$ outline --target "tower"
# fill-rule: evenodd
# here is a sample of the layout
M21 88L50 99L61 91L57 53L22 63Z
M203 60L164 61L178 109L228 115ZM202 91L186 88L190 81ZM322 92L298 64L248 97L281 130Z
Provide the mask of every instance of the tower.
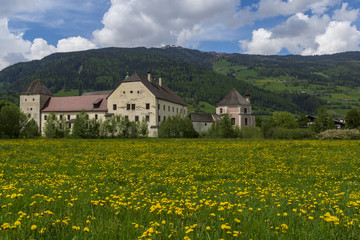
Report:
M40 130L41 128L41 110L52 95L49 89L43 84L41 80L33 80L20 94L20 108L23 112L36 121L39 127Z

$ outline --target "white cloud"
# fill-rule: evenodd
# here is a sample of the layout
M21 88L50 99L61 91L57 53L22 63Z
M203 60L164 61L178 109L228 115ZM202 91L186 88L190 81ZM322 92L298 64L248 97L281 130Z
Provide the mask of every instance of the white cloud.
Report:
M278 54L281 50L285 48L291 53L295 54L310 55L328 54L346 51L355 51L359 50L360 39L360 35L355 25L352 25L352 21L356 20L359 13L359 9L348 9L348 4L344 3L341 8L329 13L332 17L326 14L319 14L307 15L301 12L295 14L291 16L284 22L270 29L261 28L253 31L251 40L243 40L239 41L241 49L246 53L255 54ZM283 4L289 4L289 1ZM318 9L321 7L317 5Z
M343 3L341 9L338 9L334 11L333 20L346 21L354 21L358 18L359 14L359 9L352 9L348 10L348 3Z
M292 16L282 23L270 30L261 29L253 31L251 40L246 40L240 41L240 46L246 53L267 54L278 54L284 47L290 52L296 54L301 54L306 48L316 48L317 46L315 39L316 36L324 33L330 20L329 16L325 15L321 17L315 15L311 17L302 13L299 13Z
M320 35L316 36L315 41L318 45L318 49L307 49L302 53L305 54L318 55L335 53L349 51L360 51L359 43L360 45L360 33L355 26L351 26L351 22L347 21L339 22L331 21L328 26L325 33Z
M30 48L31 44L31 42L22 39L22 34L14 34L9 31L8 26L8 19L4 18L0 20L0 70L9 65L15 63L20 60L23 60L23 57L18 59L13 56L22 56L18 54L21 54L25 52Z
M103 18L104 27L93 32L94 40L98 45L105 46L133 47L136 46L159 46L162 44L181 44L186 46L187 42L195 37L198 39L206 38L210 30L207 26L220 24L221 25L230 27L235 25L235 20L234 16L238 0L225 0L221 1L215 0L187 0L179 1L157 0L147 0L149 1L135 0L130 1L124 0L111 0L112 5Z
M17 34L11 33L8 28L8 19L0 19L0 70L14 63L21 61L40 59L50 54L57 52L61 52L78 51L96 48L96 44L86 39L79 36L59 40L57 46L49 45L45 39L39 38L34 39L33 42L28 41L23 39L23 35L21 33Z

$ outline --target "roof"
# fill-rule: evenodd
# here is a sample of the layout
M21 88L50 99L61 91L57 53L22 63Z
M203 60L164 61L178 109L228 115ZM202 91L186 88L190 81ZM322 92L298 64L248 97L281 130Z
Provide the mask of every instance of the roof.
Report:
M50 91L41 80L34 80L19 94L22 95L30 95L39 94L48 95L52 96L52 93Z
M193 122L212 122L220 119L218 115L217 114L205 113L191 113L189 116L190 120Z
M238 105L250 105L250 103L242 96L240 94L234 87L217 105L218 106Z
M112 92L112 90L107 90L109 91L103 91L89 92L85 92L81 95L83 96L96 95L110 95Z
M185 106L187 105L184 100L169 88L163 84L160 86L157 82L151 81L148 80L145 76L135 73L134 74L126 79L124 79L120 85L123 83L130 82L142 82L148 89L156 98L165 100Z
M107 111L107 99L106 99L108 95L91 95L87 96L82 96L60 97L52 97L42 110L42 112L69 112L92 111Z

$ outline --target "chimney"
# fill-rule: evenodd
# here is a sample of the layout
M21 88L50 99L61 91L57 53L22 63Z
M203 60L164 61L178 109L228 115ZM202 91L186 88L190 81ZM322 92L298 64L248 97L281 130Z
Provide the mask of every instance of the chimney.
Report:
M250 92L249 94L248 89L246 89L245 100L250 103Z
M159 86L162 87L162 77L160 75L159 80Z
M152 73L148 72L148 81L151 82L151 74Z

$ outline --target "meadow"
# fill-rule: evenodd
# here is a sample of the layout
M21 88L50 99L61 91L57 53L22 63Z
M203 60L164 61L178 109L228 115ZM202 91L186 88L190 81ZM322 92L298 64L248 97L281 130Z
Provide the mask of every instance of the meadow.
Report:
M360 141L303 141L235 140L173 139L169 140L153 139L125 140L83 140L73 139L51 140L42 139L38 140L0 140L0 239L285 239L360 239Z

